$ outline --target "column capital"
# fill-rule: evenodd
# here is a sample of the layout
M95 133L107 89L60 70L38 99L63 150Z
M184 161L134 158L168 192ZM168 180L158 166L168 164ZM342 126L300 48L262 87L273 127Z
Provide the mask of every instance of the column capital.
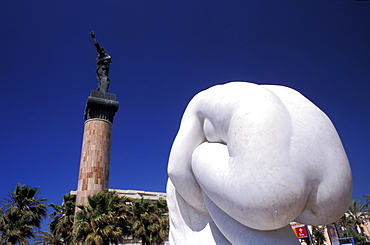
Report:
M116 99L116 95L112 93L103 92L99 91L95 91L93 90L88 98L85 110L84 119L84 120L95 119L99 119L106 120L112 123L116 112L117 112L119 107L119 103Z

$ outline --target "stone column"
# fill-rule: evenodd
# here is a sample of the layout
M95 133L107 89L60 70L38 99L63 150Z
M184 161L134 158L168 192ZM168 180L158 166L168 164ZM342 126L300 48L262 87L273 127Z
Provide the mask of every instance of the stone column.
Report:
M115 114L118 109L119 102L115 101L115 94L96 91L92 91L91 96L88 97L85 113L85 119L84 132L81 155L78 181L78 185L76 201L76 205L86 205L88 202L88 196L91 196L97 193L108 189L109 185L110 163L110 154L112 134L113 120Z

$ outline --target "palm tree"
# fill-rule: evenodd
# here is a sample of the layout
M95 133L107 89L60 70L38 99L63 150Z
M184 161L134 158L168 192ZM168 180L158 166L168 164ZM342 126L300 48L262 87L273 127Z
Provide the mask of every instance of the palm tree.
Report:
M75 234L76 242L92 245L103 245L112 243L115 244L123 243L124 239L129 233L129 225L126 216L127 210L126 199L118 196L116 192L102 192L88 198L88 206L78 206L81 210L76 213Z
M26 212L21 211L16 207L13 206L8 208L0 218L0 244L14 244L18 243L22 245L28 245L28 239L34 237L33 229L34 227L30 221L30 214Z
M164 244L164 242L168 240L169 228L169 221L168 208L166 200L162 199L160 199L155 202L157 215L158 219L155 226L155 229L152 230L152 236L156 244L159 245Z
M348 216L347 216L350 221L359 233L363 233L364 231L362 225L366 223L368 216L367 208L365 203L358 203L358 201L356 200L352 200L350 204L349 208L347 212Z
M55 211L49 216L53 219L49 225L50 232L52 233L54 237L58 237L66 244L71 244L73 241L73 232L74 218L75 206L76 196L68 193L64 195L62 205L49 204ZM47 233L43 235L48 235Z
M132 225L132 234L133 238L137 240L141 240L142 244L146 245L150 244L150 234L147 228L147 227L152 221L151 213L148 213L148 210L152 207L152 203L148 200L142 198L140 199L133 199L132 202L132 221L131 219Z
M339 233L341 238L353 237L356 243L363 242L367 241L368 237L364 233L363 226L368 220L369 214L365 203L360 203L356 200L352 200L348 209L346 213L339 219L337 223L341 226L342 230L343 231Z
M141 240L142 244L146 245L155 244L159 245L164 243L168 237L168 210L167 206L166 201L162 199L155 201L142 198L140 199L132 199L132 237L137 240Z
M365 203L365 204L367 208L367 211L369 214L370 210L370 193L369 195L365 195L363 196L368 198L367 199Z
M52 233L53 232L40 231L41 235L36 236L34 245L64 245L65 243L63 241L62 237L58 234Z
M324 233L325 228L324 227L312 226L312 240L314 245L324 245L326 240Z
M3 200L1 209L0 226L0 244L14 244L18 243L22 245L28 244L28 238L35 238L35 229L40 228L42 219L46 217L47 207L42 202L47 200L45 199L35 199L39 189L25 185L17 184L15 189L8 199Z

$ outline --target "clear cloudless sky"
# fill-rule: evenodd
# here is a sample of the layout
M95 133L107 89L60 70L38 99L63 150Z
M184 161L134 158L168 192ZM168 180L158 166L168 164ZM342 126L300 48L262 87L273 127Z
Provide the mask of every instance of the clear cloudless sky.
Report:
M354 1L166 1L138 0L134 1L0 1L1 87L0 103L1 113L0 141L1 157L0 197L7 197L18 182L41 188L39 197L47 198L49 203L60 204L65 193L77 188L77 181L84 122L83 117L86 101L91 91L98 87L95 77L96 51L89 34L94 29L98 41L112 57L109 92L116 94L120 107L114 121L111 160L110 188L166 192L167 162L171 146L178 129L182 114L187 104L196 93L214 85L237 80L265 84L278 84L296 89L312 101L330 117L340 136L352 166L354 183L353 199L365 200L364 195L370 194L370 124L370 2Z

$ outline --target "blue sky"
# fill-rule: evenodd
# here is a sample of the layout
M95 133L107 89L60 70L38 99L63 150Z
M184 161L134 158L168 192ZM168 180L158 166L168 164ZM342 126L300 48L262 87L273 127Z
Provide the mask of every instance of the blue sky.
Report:
M111 159L111 173L110 188L146 190L164 192L167 178L166 167L171 144L177 132L183 111L190 100L196 93L213 85L239 80L263 84L280 84L296 89L320 107L331 119L338 131L352 166L354 181L353 198L364 200L363 195L370 194L370 125L370 3L354 1L132 1L117 1L0 1L0 41L3 53L0 62L2 92L0 98L2 117L0 132L1 165L0 197L6 197L18 182L41 188L40 196L49 199L48 203L61 203L63 194L76 189L83 130L85 104L91 90L96 90L95 67L96 51L88 32L94 29L97 39L112 57L109 92L115 93L120 104L114 123Z

